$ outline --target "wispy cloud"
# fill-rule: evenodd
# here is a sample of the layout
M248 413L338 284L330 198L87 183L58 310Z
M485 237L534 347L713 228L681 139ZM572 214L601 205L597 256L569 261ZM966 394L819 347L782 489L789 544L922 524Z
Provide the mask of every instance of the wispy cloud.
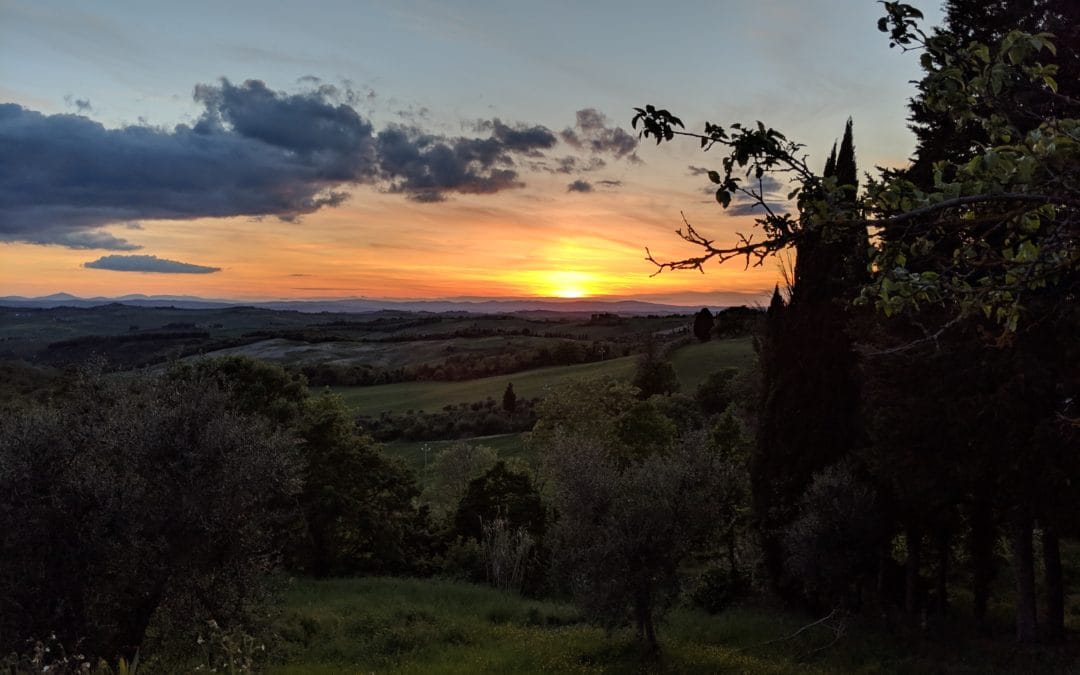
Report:
M173 274L207 274L219 272L221 268L194 264L159 258L153 255L109 255L90 262L86 262L83 266L87 268L113 271Z
M634 154L638 143L637 138L620 127L608 125L608 118L594 108L585 108L576 112L576 126L564 129L560 135L565 142L574 147L584 149L596 153L610 154L617 158L626 158L639 162Z

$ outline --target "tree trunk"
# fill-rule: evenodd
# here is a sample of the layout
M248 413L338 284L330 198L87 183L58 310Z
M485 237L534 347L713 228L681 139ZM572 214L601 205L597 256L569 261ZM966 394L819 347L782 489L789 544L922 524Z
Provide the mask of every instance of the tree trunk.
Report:
M993 551L995 535L992 509L988 500L977 499L972 506L970 517L971 527L970 554L973 571L973 614L977 630L981 635L988 635L990 631L987 615L987 608L990 595L990 588L994 573L994 555Z
M1038 638L1034 555L1032 537L1033 525L1031 516L1018 514L1013 525L1014 564L1016 580L1016 634L1018 642L1028 644L1036 642Z
M734 526L732 526L729 531L727 539L727 553L730 575L733 580L738 577L738 573L736 557L736 535Z
M645 615L645 637L650 650L654 652L658 650L658 644L656 636L651 607L647 607Z
M1046 599L1044 639L1049 642L1059 642L1063 640L1065 635L1064 624L1064 586L1058 534L1055 527L1044 527L1042 536L1045 573Z
M649 653L655 653L658 649L652 613L651 592L647 589L639 590L634 606L638 637L644 644Z
M917 526L909 525L905 534L907 549L905 589L905 611L911 616L915 616L919 608L919 599L918 590L920 583L921 551L921 531Z

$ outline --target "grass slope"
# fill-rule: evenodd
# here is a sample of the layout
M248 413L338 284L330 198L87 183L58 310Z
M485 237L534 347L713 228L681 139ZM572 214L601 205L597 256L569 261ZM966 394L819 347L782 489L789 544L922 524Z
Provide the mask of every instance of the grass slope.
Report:
M625 357L606 361L562 367L545 368L460 382L410 382L364 387L332 387L357 413L375 416L384 411L403 412L410 410L435 411L448 404L470 403L490 397L500 401L507 384L512 382L517 396L526 398L543 397L553 388L567 380L604 375L619 378L628 378L632 376L637 357ZM752 343L748 338L689 344L675 351L672 362L685 393L692 394L701 380L711 372L726 367L744 367L753 357Z
M671 355L671 361L681 385L681 392L692 395L700 382L711 373L724 368L744 368L755 358L751 338L739 338L725 340L714 340L703 343L693 343L680 348Z
M274 629L279 637L270 673L284 675L374 672L403 673L518 673L551 672L571 673L639 672L639 652L632 635L625 631L608 632L582 622L575 609L558 603L527 600L477 585L435 580L358 579L317 581L300 579L283 595L283 614ZM767 628L760 621L739 613L718 620L693 611L677 612L664 631L665 651L655 670L662 672L821 673L832 671L805 664L794 664L779 651L766 658L735 648ZM769 620L768 630L794 628L794 622L780 626Z
M1020 648L1005 640L990 642L966 636L942 635L917 638L881 634L852 621L839 641L829 647L836 634L821 627L810 628L794 638L782 640L815 618L768 608L736 608L715 616L691 609L676 609L658 629L663 651L658 659L643 664L633 636L628 630L607 631L582 622L575 609L560 603L528 600L481 586L440 580L392 579L349 579L317 581L302 579L294 581L279 600L279 615L273 627L271 674L285 675L376 672L383 673L686 673L996 673L1071 672L1075 650L1038 647Z
M358 413L375 416L384 411L403 412L410 410L436 411L447 405L480 401L490 397L500 402L507 384L512 382L518 398L542 398L552 388L565 380L604 375L620 378L630 377L635 361L634 356L605 361L562 367L545 368L460 382L410 382L364 387L338 387L330 389L342 396L347 404Z

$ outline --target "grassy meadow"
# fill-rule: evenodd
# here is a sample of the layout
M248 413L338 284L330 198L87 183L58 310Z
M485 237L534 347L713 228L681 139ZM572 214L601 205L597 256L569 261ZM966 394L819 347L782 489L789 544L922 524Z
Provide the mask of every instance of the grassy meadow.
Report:
M682 392L692 396L698 385L710 374L724 368L745 368L755 357L752 340L747 337L733 339L715 340L703 343L697 342L680 347L671 354L670 359L679 380Z
M585 623L573 607L556 602L531 600L473 584L443 580L369 578L314 581L307 579L291 580L281 597L271 633L269 672L276 675L322 675L356 673L470 674L475 673L809 673L1076 673L1075 655L1069 650L1018 647L953 633L934 640L882 634L849 622L840 634L823 624L788 637L818 617L762 606L738 607L714 616L691 608L677 608L660 627L661 655L644 659L629 629L608 630Z

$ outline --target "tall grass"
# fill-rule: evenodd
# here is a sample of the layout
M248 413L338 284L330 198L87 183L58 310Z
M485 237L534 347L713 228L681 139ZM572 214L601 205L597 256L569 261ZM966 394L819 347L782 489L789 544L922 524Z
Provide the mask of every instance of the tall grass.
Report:
M836 638L832 630L817 628L778 642L815 618L764 606L736 608L714 616L689 608L676 609L660 627L661 653L656 659L644 658L630 630L607 631L584 623L572 607L554 602L529 600L482 586L439 580L359 579L315 581L303 579L294 581L282 597L270 672L279 674L398 673L732 673L1031 673L1076 672L1075 650L1048 648L1017 649L1005 637L994 642L966 637L956 639L912 634L888 635L852 619L837 644L817 652Z

